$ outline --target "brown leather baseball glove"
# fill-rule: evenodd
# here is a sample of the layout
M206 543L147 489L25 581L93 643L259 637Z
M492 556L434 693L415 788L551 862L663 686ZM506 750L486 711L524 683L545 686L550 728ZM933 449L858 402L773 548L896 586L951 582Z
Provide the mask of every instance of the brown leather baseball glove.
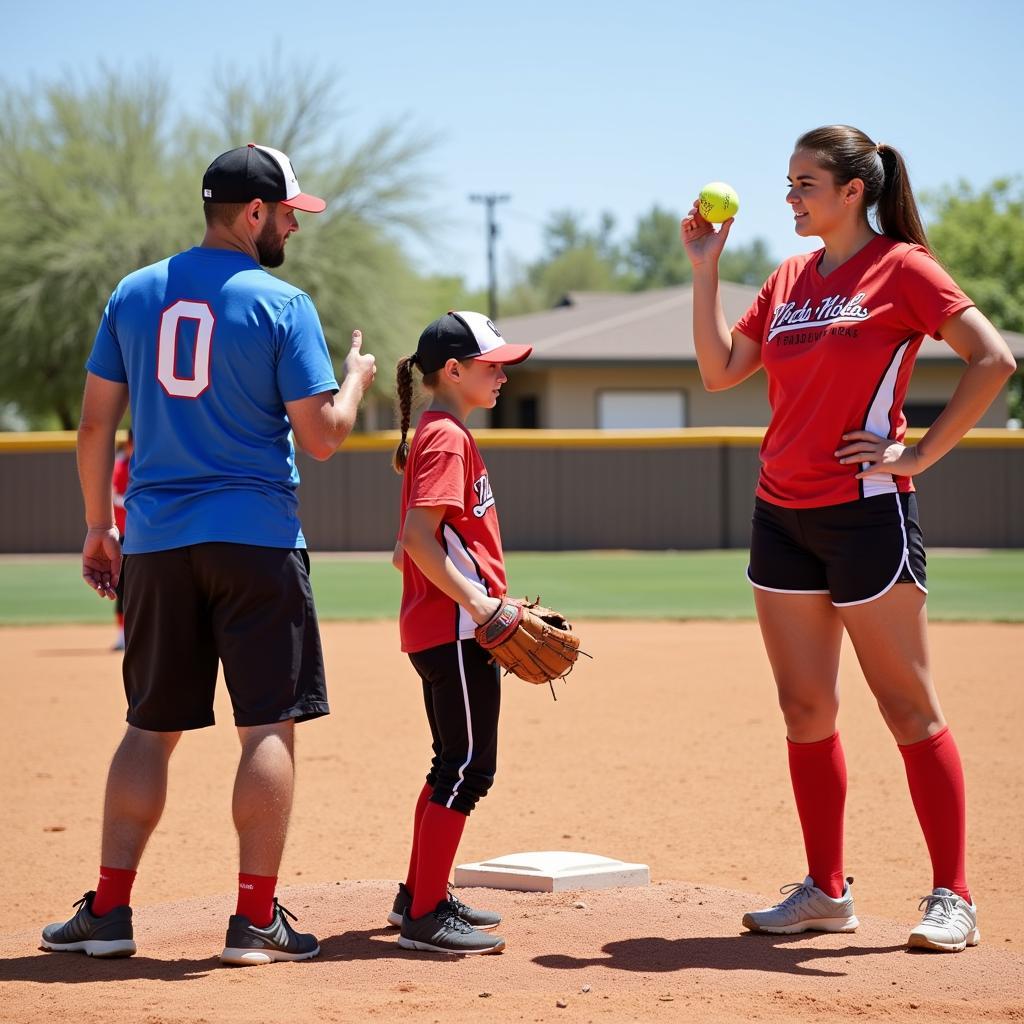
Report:
M561 614L542 606L536 601L530 602L506 597L490 619L477 628L475 634L477 641L504 670L534 684L542 684L567 675L572 669L579 654L579 637L574 634L570 625Z

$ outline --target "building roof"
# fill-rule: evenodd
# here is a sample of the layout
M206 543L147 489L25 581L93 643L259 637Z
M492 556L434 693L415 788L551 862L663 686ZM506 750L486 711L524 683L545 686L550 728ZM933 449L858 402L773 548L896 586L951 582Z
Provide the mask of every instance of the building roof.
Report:
M691 285L629 293L571 292L557 308L537 313L501 318L499 326L508 341L535 347L528 366L553 365L606 365L623 363L684 364L696 362L692 333L692 289ZM756 287L721 281L720 290L726 321L734 324L750 306L759 291ZM928 362L960 361L948 346L926 338L917 358ZM1017 360L1024 360L1024 335L1003 330L1002 334Z

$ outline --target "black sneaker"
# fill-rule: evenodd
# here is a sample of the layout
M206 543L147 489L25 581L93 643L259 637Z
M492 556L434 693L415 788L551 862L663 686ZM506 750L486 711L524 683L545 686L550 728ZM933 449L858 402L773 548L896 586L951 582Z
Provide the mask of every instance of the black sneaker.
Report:
M454 900L441 900L434 911L416 919L409 917L408 910L403 914L398 945L406 949L466 955L500 953L506 946L502 937L484 933L472 927L459 914Z
M286 916L294 920L298 919L274 898L274 915L267 927L257 927L244 915L232 915L229 920L224 949L220 956L221 963L244 966L263 964L278 961L300 961L315 957L320 951L318 940L311 934L297 933L286 920Z
M91 910L96 891L90 891L74 904L78 912L67 922L47 925L42 932L42 948L53 951L73 951L82 952L89 956L103 958L128 957L134 954L137 948L133 938L132 911L128 905L117 907L100 917L94 916Z
M458 915L474 928L480 931L491 931L498 927L501 921L500 915L492 911L475 909L463 903L455 897L449 885L449 901L455 904ZM409 911L412 905L412 896L404 883L400 883L393 905L392 909L387 918L389 925L396 927L401 927L403 914Z

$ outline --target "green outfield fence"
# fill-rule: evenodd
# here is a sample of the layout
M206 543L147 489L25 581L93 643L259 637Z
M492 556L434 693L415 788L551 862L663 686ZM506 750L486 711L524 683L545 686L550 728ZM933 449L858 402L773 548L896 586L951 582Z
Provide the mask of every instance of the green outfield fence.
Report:
M741 548L747 546L761 428L691 428L665 431L533 430L481 430L474 433L488 463L507 550L538 551L601 549L670 550ZM916 481L927 544L941 547L1024 548L1024 431L980 429L970 432L956 449ZM301 517L310 547L317 550L376 551L394 547L401 479L391 470L390 457L399 437L392 431L351 436L338 454L323 464L299 455ZM74 552L80 548L83 532L82 508L75 465L74 432L0 434L0 551L8 553Z

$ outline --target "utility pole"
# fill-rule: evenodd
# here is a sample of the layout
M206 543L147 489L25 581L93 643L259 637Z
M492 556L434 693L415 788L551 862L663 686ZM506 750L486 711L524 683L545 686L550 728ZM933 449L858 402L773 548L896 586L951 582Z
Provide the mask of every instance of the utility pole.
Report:
M488 251L488 316L493 322L498 318L497 297L497 287L495 257L496 240L498 235L498 228L495 216L495 207L497 203L510 200L510 195L490 193L488 194L473 194L469 196L470 201L484 203L486 208Z

